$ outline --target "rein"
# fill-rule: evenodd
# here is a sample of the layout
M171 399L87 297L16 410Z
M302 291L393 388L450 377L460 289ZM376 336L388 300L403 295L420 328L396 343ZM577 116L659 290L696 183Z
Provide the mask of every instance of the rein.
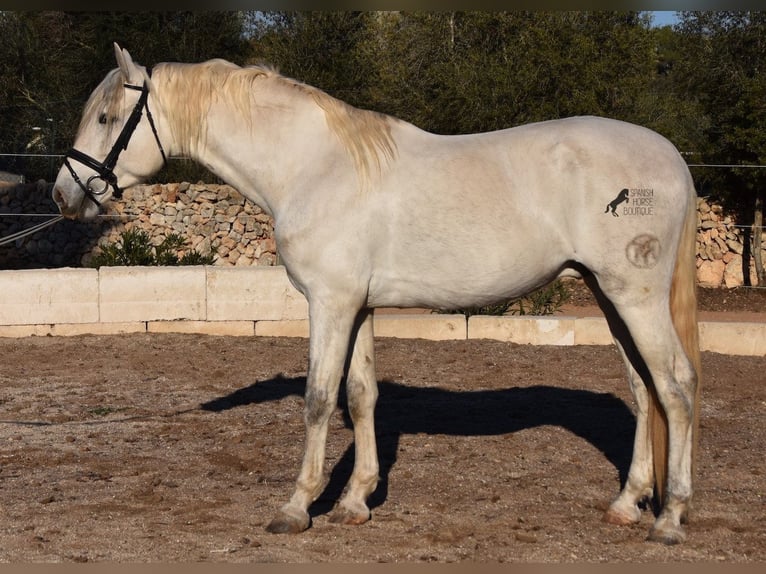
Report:
M141 87L125 83L124 88L140 91L141 95L106 158L101 162L86 154L72 147L65 155L64 164L69 171L73 179L89 199L99 206L101 202L97 199L108 191L110 185L113 189L113 196L119 199L122 195L123 190L119 187L117 177L113 170L118 160L120 153L127 148L130 140L141 119L144 109L163 160L163 165L167 166L167 158L159 138L153 117L148 105L149 89L146 80ZM96 175L90 176L84 184L74 170L69 162L69 158L95 171Z

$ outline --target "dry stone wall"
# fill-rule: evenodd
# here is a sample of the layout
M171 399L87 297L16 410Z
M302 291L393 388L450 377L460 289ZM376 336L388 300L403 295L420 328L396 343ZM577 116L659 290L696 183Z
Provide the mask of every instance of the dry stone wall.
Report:
M0 247L0 269L13 269L86 266L103 244L117 241L122 231L137 228L146 231L157 245L168 233L175 232L187 239L189 247L205 254L215 251L215 266L273 265L278 261L273 232L273 220L257 206L247 200L235 189L227 185L178 183L137 186L126 191L122 200L110 202L106 215L91 222L62 221L31 236ZM745 250L745 235L751 233L750 229L738 225L734 218L723 213L722 208L700 197L698 201L697 272L699 284L708 287L735 287L744 284L743 266L748 265L752 284L756 284L754 263ZM23 214L57 214L57 209L50 196L50 186L42 182L0 187L0 239L45 220Z
M273 219L259 207L248 201L236 190L229 185L197 184L181 183L149 186L138 186L125 192L123 200L113 205L112 210L124 220L112 226L102 240L107 243L116 241L123 230L139 228L149 233L154 244L159 243L170 233L176 233L186 238L190 248L203 254L216 253L215 264L221 266L275 265L276 261L276 246L273 236ZM94 251L84 256L83 261L87 261Z
M757 284L754 260L751 254L746 253L745 239L753 233L750 228L739 225L732 216L724 214L721 206L708 203L704 198L698 198L698 227L696 247L697 253L697 277L699 285L705 287L724 287L733 288L744 284L745 267L748 267L751 285ZM763 234L762 245L766 246L766 234ZM763 260L766 261L766 248L762 253Z
M0 248L0 269L14 269L87 266L92 258L100 251L101 244L116 242L124 230L141 229L149 234L153 243L158 244L170 233L178 233L187 240L189 248L204 254L214 253L216 266L274 265L277 259L272 218L230 186L186 182L138 186L126 190L121 200L110 202L103 216L89 222L63 220L33 235ZM51 198L49 186L26 184L0 189L0 214L13 214L0 216L0 238L43 221L25 214L56 214L58 210Z

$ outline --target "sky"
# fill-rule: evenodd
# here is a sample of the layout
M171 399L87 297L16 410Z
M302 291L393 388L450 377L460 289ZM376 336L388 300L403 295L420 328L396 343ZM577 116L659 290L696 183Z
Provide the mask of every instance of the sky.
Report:
M653 21L653 25L659 27L666 25L672 25L678 22L678 19L675 11L652 11L654 19Z

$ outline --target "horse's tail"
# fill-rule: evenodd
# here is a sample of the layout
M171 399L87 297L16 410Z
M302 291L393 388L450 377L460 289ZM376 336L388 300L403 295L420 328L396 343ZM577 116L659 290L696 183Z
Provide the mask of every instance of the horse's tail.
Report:
M701 363L697 317L696 266L696 252L695 248L697 225L696 194L689 174L690 198L680 238L670 292L670 311L672 320L684 351L694 367L696 378L696 388L693 400L692 461L692 473L696 465L699 422L699 400L701 384ZM668 462L668 440L667 419L654 391L650 392L649 426L652 439L656 497L662 503L664 499Z

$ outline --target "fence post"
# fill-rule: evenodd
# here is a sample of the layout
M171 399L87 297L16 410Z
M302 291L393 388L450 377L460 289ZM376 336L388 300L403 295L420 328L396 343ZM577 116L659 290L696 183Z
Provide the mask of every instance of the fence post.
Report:
M760 190L756 192L756 198L754 212L753 235L753 252L755 265L757 285L760 287L766 285L766 279L764 275L764 270L761 247L762 245L763 221L763 201L764 191Z

